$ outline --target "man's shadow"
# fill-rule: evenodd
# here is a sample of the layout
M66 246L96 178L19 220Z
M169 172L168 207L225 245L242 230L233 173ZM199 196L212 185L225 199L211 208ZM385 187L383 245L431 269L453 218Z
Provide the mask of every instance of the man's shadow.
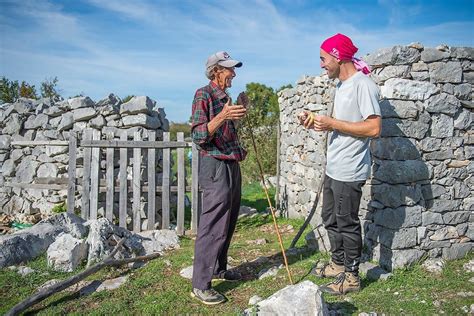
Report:
M380 104L383 119L381 136L371 141L371 151L373 162L372 178L367 181L359 215L363 230L364 238L363 259L377 261L382 268L391 271L395 268L409 265L421 259L426 252L416 247L427 232L423 228L423 214L427 205L426 201L433 198L430 180L432 176L432 169L422 158L422 151L420 147L420 141L430 134L430 116L416 105L413 101L391 100L383 100Z

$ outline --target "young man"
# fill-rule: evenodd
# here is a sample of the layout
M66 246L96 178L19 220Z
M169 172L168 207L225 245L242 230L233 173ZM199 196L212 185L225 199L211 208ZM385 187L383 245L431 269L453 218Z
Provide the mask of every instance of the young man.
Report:
M232 59L227 52L217 52L209 57L206 64L206 77L211 80L208 85L197 90L194 99L192 109L192 132L193 142L198 146L200 155L199 178L199 184L203 191L202 212L200 216L195 248L191 296L208 305L212 305L225 302L226 298L211 287L211 279L237 281L242 278L238 272L227 269L227 254L232 236L236 226L240 206L241 192L241 176L239 164L246 156L246 152L240 145L235 127L234 121L242 119L246 113L245 107L241 105L232 105L232 100L225 91L232 86L232 81L235 76L235 67L241 67L242 63Z
M370 138L379 136L381 129L381 117L379 103L379 89L373 80L365 75L370 72L367 65L353 56L358 50L353 44L350 38L340 33L327 39L322 43L320 53L321 67L325 69L330 79L339 79L336 89L334 104L333 117L306 113L301 123L307 128L313 128L317 131L331 131L328 145L326 173L324 181L322 216L323 222L328 234L332 256L331 262L320 268L313 269L313 273L320 277L338 277L335 281L323 286L321 290L328 293L339 295L360 290L360 280L358 273L362 247L361 228L358 216L359 206L362 193L361 189L370 173L371 161L369 146Z

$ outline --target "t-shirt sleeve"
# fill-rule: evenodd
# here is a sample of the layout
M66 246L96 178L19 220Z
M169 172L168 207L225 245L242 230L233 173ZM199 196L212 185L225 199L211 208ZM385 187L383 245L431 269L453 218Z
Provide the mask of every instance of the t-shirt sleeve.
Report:
M381 116L381 112L379 103L380 91L378 87L374 82L367 80L362 80L359 84L357 88L357 95L360 112L364 120L368 118L369 116L374 115Z

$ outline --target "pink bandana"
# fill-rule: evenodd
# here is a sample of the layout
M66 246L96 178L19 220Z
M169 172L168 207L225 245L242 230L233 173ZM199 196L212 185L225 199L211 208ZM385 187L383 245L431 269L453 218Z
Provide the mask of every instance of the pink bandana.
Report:
M325 52L342 61L345 60L351 60L358 71L361 71L365 74L369 74L371 71L369 66L363 61L354 57L354 55L358 50L358 48L354 46L350 38L342 34L339 33L327 39L322 43L321 47Z

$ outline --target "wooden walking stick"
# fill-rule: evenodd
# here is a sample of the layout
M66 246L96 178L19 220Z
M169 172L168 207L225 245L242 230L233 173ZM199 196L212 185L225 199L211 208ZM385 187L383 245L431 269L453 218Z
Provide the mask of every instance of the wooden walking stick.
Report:
M261 181L262 181L267 200L269 205L273 220L275 229L277 234L279 243L282 253L286 270L287 270L288 277L292 285L294 284L289 267L284 246L283 245L282 239L276 219L275 210L272 205L271 199L270 199L267 187L265 182L263 170L260 160L252 129L247 123L246 126L249 133L252 143L255 154L256 159L260 174ZM241 92L237 99L237 103L243 105L248 108L249 104L249 100L247 96L244 92Z

